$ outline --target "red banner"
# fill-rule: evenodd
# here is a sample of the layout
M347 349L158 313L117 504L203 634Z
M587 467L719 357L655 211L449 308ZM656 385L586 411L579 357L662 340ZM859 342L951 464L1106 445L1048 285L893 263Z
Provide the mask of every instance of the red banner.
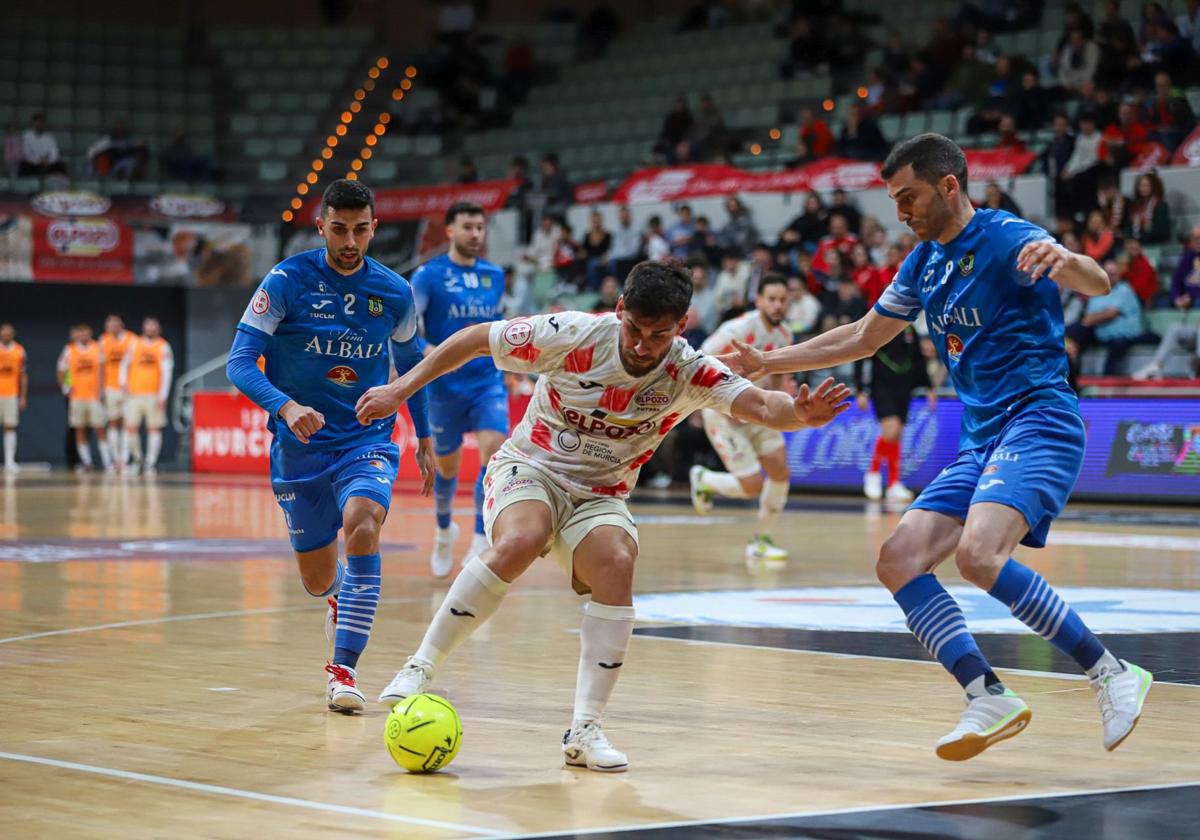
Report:
M198 473L238 473L267 475L269 471L269 451L272 437L266 428L266 413L241 394L228 392L201 392L195 394L193 403L192 470ZM402 407L393 435L401 454L398 480L419 479L419 473L415 460L410 453L415 447L416 438L407 408ZM477 450L473 435L466 435L464 442L460 474L473 478L479 466ZM509 395L510 422L515 425L523 415L530 399L529 395ZM471 490L470 483L462 485L466 492Z
M1176 150L1171 162L1175 165L1200 167L1200 126L1196 127L1180 144Z
M841 158L826 158L799 168L777 172L754 173L728 166L712 164L684 167L643 169L633 174L617 188L612 200L621 203L644 203L669 201L742 192L800 192L812 189L829 190L840 188L852 190L884 186L879 174L880 164ZM1029 152L1015 153L1004 150L965 150L971 179L978 182L1005 179L1025 172L1037 156Z
M607 180L598 180L574 185L574 200L576 204L591 204L603 201L608 196L609 186Z
M1172 152L1159 142L1149 142L1145 144L1144 150L1131 164L1130 168L1135 171L1142 172L1153 170L1170 162Z
M92 283L133 283L133 238L130 229L114 219L103 216L52 218L36 215L33 219L32 275L35 280Z
M440 218L453 203L461 201L472 202L479 205L488 213L494 212L504 207L510 195L517 185L515 180L507 179L466 184L454 184L403 189L383 189L375 191L376 217L381 221L395 221L417 219L427 217ZM321 200L319 196L309 200L295 218L296 223L306 224L318 215Z

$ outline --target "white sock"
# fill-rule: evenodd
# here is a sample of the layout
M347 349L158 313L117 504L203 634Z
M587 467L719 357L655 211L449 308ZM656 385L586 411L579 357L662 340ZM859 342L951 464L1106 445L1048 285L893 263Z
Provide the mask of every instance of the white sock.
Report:
M790 483L786 481L777 481L767 478L759 497L759 519L764 533L770 533L777 521L786 504Z
M161 450L162 442L162 434L161 430L148 430L147 435L147 454L146 461L147 465L152 467L156 465Z
M142 459L140 437L137 429L127 431L126 439L128 448L128 452L133 462L140 463Z
M415 658L435 668L482 624L493 615L510 588L510 584L500 578L477 556L468 562L454 581L425 634Z
M112 433L116 435L116 461L119 465L123 466L128 463L129 455L129 436L127 431L123 426Z
M13 465L16 461L15 454L17 446L17 434L16 430L5 430L3 437L4 441L4 455L6 464Z
M1093 679L1099 676L1100 672L1103 667L1108 667L1113 673L1118 673L1124 671L1124 666L1106 649L1104 653L1091 669L1086 670L1088 677Z
M729 498L749 498L743 488L740 480L730 473L705 470L702 476L702 482L719 495Z
M77 453L83 465L88 468L92 468L92 458L89 444L85 442L81 443L77 441L76 443Z
M106 439L98 439L97 444L100 453L103 466L107 469L112 466L112 458L109 445Z
M635 612L633 606L612 606L589 601L584 607L580 636L581 655L578 670L574 709L574 724L590 721L599 721L614 689L627 651L634 623Z

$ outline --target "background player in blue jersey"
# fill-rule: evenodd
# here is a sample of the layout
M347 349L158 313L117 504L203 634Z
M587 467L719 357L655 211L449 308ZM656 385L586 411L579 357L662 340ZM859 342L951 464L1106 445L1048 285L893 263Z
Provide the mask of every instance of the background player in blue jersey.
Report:
M452 520L452 509L457 489L464 433L473 431L478 447L480 467L475 485L475 524L473 541L463 564L487 548L483 519L483 479L487 462L503 442L509 431L507 397L503 377L489 357L481 357L430 383L430 417L437 459L437 474L434 485L437 527L431 562L432 573L440 579L449 575L454 565L453 549L459 530ZM412 276L413 293L427 343L437 346L462 328L500 319L504 282L504 269L479 257L485 245L486 217L482 208L470 202L457 202L448 209L445 218L449 251L421 266Z
M400 457L392 438L394 414L363 427L355 418L355 402L368 388L388 383L391 362L401 375L421 360L411 288L402 277L365 254L376 225L373 193L360 182L339 179L326 188L317 227L327 247L297 254L278 264L261 283L239 323L227 365L229 380L268 413L268 427L274 436L270 456L272 486L285 517L303 584L309 593L330 600L325 630L334 646L333 661L327 665L327 705L332 710L349 713L363 710L364 698L356 683L357 660L366 645L381 592L380 530L388 510ZM434 469L425 393L417 393L408 402L418 440L416 455L428 495ZM345 531L346 567L337 560L338 529ZM266 358L265 376L255 365L260 353Z
M1107 274L1091 258L1066 251L1039 227L1003 211L974 210L967 196L967 165L962 151L946 137L925 133L895 146L881 170L899 217L920 240L874 308L864 318L797 345L763 354L743 345L730 361L743 374L821 369L869 356L899 333L924 309L933 341L963 404L960 455L917 498L880 551L876 572L905 613L910 630L966 690L967 708L956 728L937 742L939 757L962 761L1023 730L1032 716L1025 703L997 679L967 629L963 612L931 572L952 554L963 577L1009 607L1013 615L1073 659L1087 672L1101 711L1104 748L1114 750L1135 726L1153 678L1146 671L1111 654L1039 574L1010 557L1017 544L1044 547L1049 526L1065 504L1082 462L1086 437L1075 394L1066 383L1067 365L1058 285L1092 296L1108 293Z

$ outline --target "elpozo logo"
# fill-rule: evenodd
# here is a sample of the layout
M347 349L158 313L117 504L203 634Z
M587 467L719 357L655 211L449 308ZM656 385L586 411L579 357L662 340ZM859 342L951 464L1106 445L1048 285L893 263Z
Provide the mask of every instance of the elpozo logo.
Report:
M48 243L60 256L94 257L115 249L120 243L120 231L116 224L106 219L88 219L64 220L50 222L46 234Z
M224 203L218 199L207 196L175 194L165 194L149 199L148 206L151 211L165 216L179 218L202 218L215 216L223 212L225 207Z
M106 213L111 207L110 198L95 193L83 191L57 191L39 194L32 199L31 204L35 211L47 216L97 216Z

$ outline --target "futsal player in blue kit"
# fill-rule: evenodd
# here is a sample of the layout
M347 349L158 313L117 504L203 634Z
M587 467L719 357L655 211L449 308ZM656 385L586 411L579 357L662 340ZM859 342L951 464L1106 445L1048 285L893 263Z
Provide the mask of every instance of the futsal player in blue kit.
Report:
M381 580L380 529L387 514L399 462L399 450L391 439L395 415L361 426L355 418L355 401L369 388L388 383L391 364L402 375L421 360L411 288L402 277L365 254L376 227L373 192L359 181L337 180L325 190L317 226L326 247L293 255L273 268L259 286L238 325L226 369L231 383L268 413L268 428L274 435L270 452L271 483L286 521L304 587L312 595L329 599L325 631L335 649L327 668L327 708L347 714L362 711L365 698L357 686L357 662L367 642L379 600ZM433 454L428 422L426 393L417 392L407 401L418 440L416 455L427 496L433 473ZM347 558L344 566L338 561L338 529L345 531ZM261 353L266 359L265 375L255 364Z
M463 565L488 548L483 521L483 479L487 463L509 434L508 399L502 375L489 357L479 357L429 384L430 416L438 470L434 483L437 527L430 569L436 578L448 577L454 566L453 548L460 529L452 520L452 509L457 489L464 433L473 432L478 446L479 468L474 490L475 519L473 540ZM486 239L486 214L480 206L467 202L456 202L444 214L449 251L423 265L412 274L413 293L427 343L435 346L466 327L500 319L505 275L499 266L480 258Z
M965 689L967 708L957 726L937 742L936 754L946 760L965 760L1022 731L1032 718L1028 705L998 680L969 632L960 607L932 573L951 554L964 578L1007 606L1014 616L1077 662L1098 697L1105 749L1113 750L1130 734L1141 714L1153 677L1137 665L1115 658L1041 576L1010 556L1018 543L1040 548L1075 483L1087 442L1076 396L1066 382L1068 372L1059 286L1093 297L1109 292L1108 277L1094 260L1063 249L1041 228L1004 211L974 210L967 196L967 163L960 147L941 135L923 134L895 146L881 171L900 218L920 240L871 312L855 323L841 326L804 343L764 353L742 345L728 360L743 375L823 369L872 355L924 311L932 340L964 406L959 456L914 501L880 551L876 572L906 615L909 629Z

